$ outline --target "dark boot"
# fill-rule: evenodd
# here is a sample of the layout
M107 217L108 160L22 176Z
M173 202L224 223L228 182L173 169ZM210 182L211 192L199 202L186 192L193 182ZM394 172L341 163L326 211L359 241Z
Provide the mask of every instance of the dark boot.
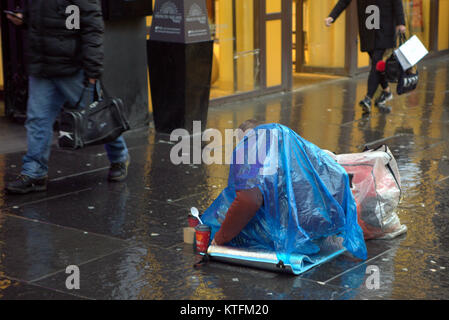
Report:
M119 182L124 180L127 176L128 172L128 167L130 162L130 158L128 155L128 159L124 162L115 163L111 163L111 164L108 175L108 180L112 182Z
M375 104L377 106L384 106L386 102L392 100L393 98L393 94L391 92L383 91L382 92L378 99L376 99Z
M369 114L371 111L371 100L367 95L364 99L359 102L359 105L362 107L364 115L365 114Z
M5 188L8 193L19 194L25 194L33 192L46 191L47 189L47 184L48 178L46 177L35 179L25 175L19 175L16 180L11 182L7 184Z

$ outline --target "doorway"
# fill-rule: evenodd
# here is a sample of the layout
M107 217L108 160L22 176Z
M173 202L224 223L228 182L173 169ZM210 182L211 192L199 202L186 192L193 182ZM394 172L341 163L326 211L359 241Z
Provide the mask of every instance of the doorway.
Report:
M324 20L333 8L336 1L292 0L292 45L293 89L296 89L334 79L340 78L342 72L340 72L345 66L345 17L344 13L330 29L324 25Z

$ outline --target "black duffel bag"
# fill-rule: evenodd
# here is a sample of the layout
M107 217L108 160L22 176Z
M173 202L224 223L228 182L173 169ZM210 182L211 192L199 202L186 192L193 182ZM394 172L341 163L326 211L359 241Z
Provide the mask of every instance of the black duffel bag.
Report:
M395 53L393 52L386 61L385 74L386 80L390 83L396 83L398 82L400 77L403 72L402 66L401 65L397 59ZM398 48L406 41L406 37L405 34L399 33L396 36L396 40L397 48Z
M126 131L130 129L125 108L121 99L109 96L98 80L95 85L94 96L94 102L83 108L79 108L80 103L84 98L86 87L84 88L80 98L75 106L66 103L63 108L60 118L58 143L60 148L79 149L87 146L103 144L115 141L119 137Z
M419 79L419 75L418 71L414 72L413 71L414 68L410 68L409 70L405 71L402 72L399 78L397 88L397 94L400 95L410 92L416 89Z

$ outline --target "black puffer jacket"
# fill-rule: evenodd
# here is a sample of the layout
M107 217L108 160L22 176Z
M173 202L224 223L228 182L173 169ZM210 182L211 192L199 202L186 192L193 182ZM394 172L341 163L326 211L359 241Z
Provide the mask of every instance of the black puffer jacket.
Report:
M405 25L405 21L402 0L357 0L358 16L361 51L366 52L372 51L375 49L386 49L395 47L395 33L397 25ZM366 13L366 8L370 5L377 5L380 10L380 29L376 30L375 29L369 30L366 27L366 19L371 15ZM352 0L340 0L332 11L329 16L336 20L341 13L348 7Z
M24 20L28 30L28 71L30 75L45 77L69 76L83 69L87 78L99 78L103 70L103 43L104 25L100 0L27 0L24 10ZM66 27L66 21L70 14L66 12L66 8L71 5L77 5L80 11L80 28L71 30Z

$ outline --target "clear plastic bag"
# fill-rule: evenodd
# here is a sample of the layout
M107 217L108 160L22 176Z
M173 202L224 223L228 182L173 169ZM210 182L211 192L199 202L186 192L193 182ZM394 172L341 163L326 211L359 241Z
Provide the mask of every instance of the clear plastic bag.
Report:
M384 145L376 149L368 150L362 153L336 155L335 158L338 163L344 167L348 174L352 176L352 191L357 204L358 222L363 230L365 239L391 239L406 232L408 227L401 224L398 216L396 210L401 198L401 182L396 160L387 146Z

